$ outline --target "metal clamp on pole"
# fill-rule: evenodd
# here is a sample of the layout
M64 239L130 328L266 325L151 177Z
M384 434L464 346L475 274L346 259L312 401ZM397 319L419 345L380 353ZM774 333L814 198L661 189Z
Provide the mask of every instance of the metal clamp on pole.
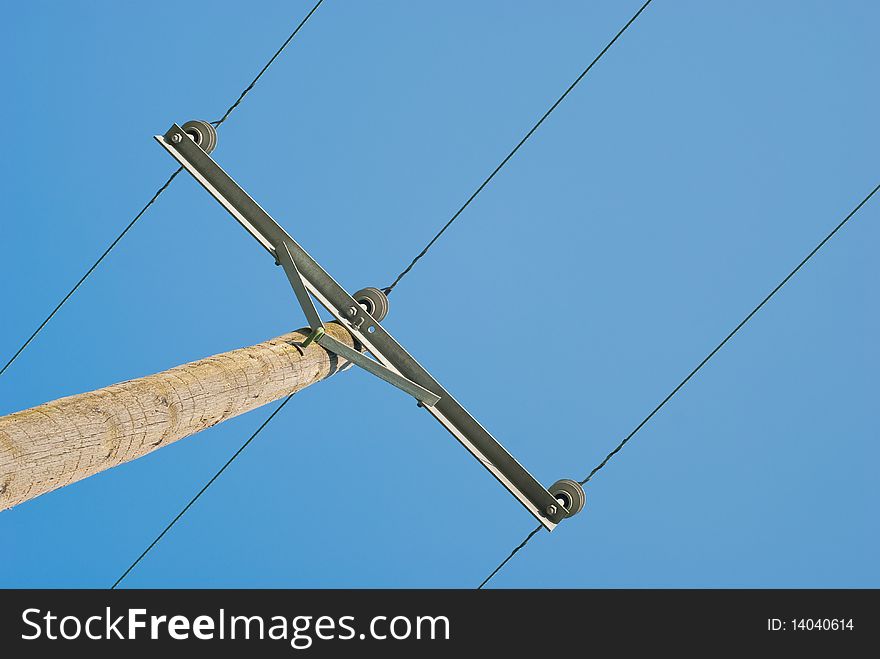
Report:
M367 288L350 295L247 194L209 155L216 144L216 131L206 122L192 121L180 126L175 124L163 135L155 136L156 141L220 203L283 268L312 330L302 347L315 342L411 395L433 416L551 532L561 520L578 512L584 507L585 495L578 481L563 479L546 489L396 341L380 324L388 310L388 299L379 289ZM313 298L342 324L374 359L327 335L314 303Z
M304 348L308 347L311 343L317 340L320 345L320 340L325 334L325 330L322 326L314 329L308 337L302 342L301 347Z

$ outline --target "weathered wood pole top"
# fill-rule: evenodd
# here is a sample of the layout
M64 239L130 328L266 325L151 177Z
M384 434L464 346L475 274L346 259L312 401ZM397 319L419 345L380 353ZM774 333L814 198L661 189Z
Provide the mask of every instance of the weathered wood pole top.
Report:
M91 392L74 395L0 417L0 511L143 455L226 420L281 398L323 380L348 364L316 343L303 349L296 346L306 338L309 330L301 330L252 346L209 357L156 374L124 382ZM327 323L327 333L353 347L352 336L337 323Z

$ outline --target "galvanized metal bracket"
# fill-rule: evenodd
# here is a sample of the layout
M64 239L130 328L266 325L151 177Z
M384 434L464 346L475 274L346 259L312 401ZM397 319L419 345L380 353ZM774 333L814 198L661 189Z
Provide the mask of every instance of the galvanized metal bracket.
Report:
M192 139L187 139L179 125L175 124L164 134L155 136L156 141L220 203L284 269L313 332L304 343L316 342L413 396L546 528L551 531L570 513L563 500L546 489L393 338L378 321L349 294L262 208ZM338 341L327 333L312 301L313 297L343 325L376 361Z
M308 341L316 339L325 332L325 327L306 287L302 276L297 268L288 244L285 240L276 251L277 261L283 268L293 289L299 303L313 332Z
M299 345L304 349L314 342L349 361L416 398L422 405L433 406L441 397L407 379L334 338L326 333L326 329L320 317L293 258L290 245L286 240L276 248L277 262L283 267L312 330L311 334Z
M441 397L436 394L369 358L362 353L337 340L328 334L323 333L315 339L319 345L355 364L374 375L404 391L414 397L424 406L432 407L438 403Z

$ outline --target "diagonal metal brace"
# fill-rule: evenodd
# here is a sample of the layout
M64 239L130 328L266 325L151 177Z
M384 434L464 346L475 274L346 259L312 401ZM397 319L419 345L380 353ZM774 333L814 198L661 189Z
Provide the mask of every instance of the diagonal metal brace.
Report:
M424 405L432 408L440 399L438 395L387 368L358 351L351 348L328 334L325 333L315 339L317 343L332 352L359 366L365 370L411 395Z
M275 250L276 260L283 268L293 289L297 299L303 311L312 330L312 334L303 346L304 347L319 337L314 335L320 330L323 335L324 325L308 291L291 253L289 244L285 239Z
M307 318L312 332L299 346L303 348L308 347L313 342L357 365L374 375L411 395L425 406L432 407L440 400L439 396L371 359L359 351L351 348L328 334L292 256L289 243L283 239L275 251L277 262L283 267L298 300Z

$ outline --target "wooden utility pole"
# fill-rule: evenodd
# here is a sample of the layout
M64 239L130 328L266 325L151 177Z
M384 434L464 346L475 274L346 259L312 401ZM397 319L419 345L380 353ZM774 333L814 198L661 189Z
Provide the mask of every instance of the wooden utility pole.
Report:
M220 354L139 379L127 381L94 391L63 398L0 418L0 511L115 466L132 460L233 417L286 396L325 379L347 365L346 361L314 342L306 348L298 347L311 330L300 330L257 345ZM327 323L326 332L352 348L353 337L337 323Z

